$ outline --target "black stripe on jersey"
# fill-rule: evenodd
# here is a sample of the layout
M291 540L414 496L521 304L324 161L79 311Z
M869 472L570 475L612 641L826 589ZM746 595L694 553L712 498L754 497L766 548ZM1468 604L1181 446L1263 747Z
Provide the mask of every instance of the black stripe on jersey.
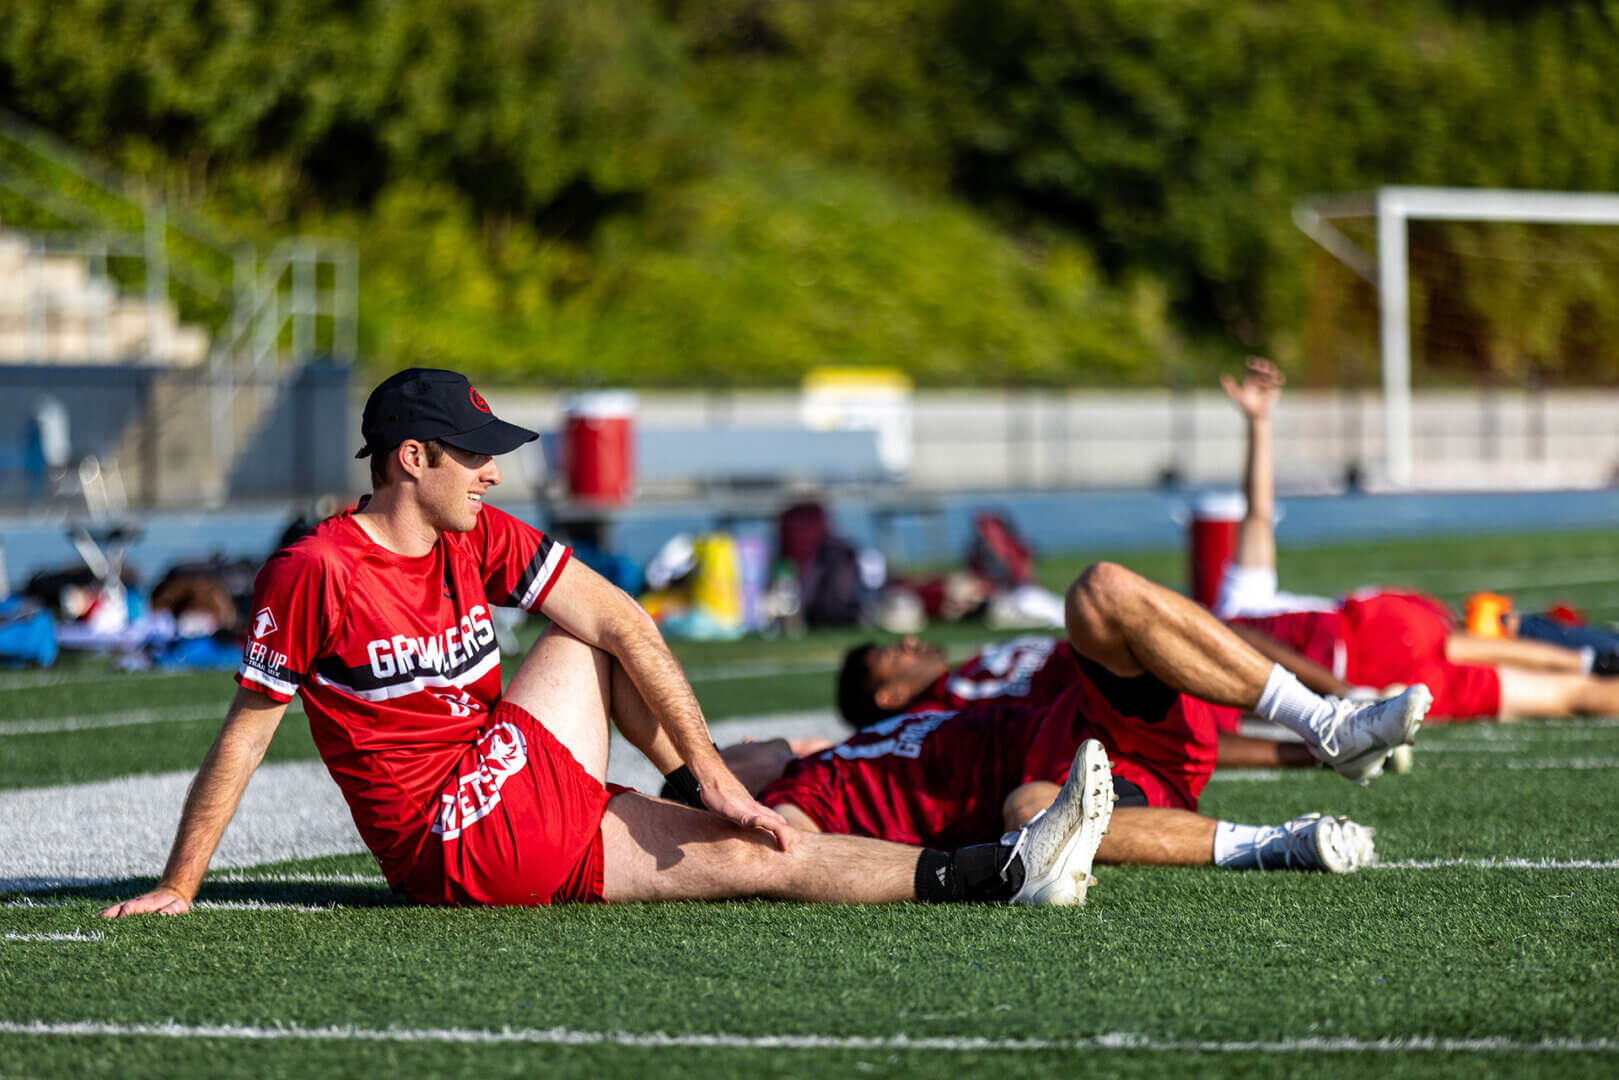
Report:
M408 670L398 670L397 658L392 665L397 670L385 677L379 677L369 664L358 667L350 667L334 656L323 656L316 661L315 673L340 686L363 692L378 690L410 683L422 675L437 675L452 680L478 666L492 654L498 653L498 645L492 640L457 664L440 668L423 665L419 666L413 661Z
M504 606L523 607L523 597L527 596L550 556L556 544L548 535L543 535L535 554L524 569Z

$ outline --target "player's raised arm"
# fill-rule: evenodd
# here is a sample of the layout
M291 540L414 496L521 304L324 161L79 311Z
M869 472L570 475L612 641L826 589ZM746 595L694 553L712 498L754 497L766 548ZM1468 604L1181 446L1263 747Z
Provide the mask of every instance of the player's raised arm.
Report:
M181 914L188 912L212 856L240 800L251 775L259 764L287 706L255 690L239 688L222 726L189 789L177 833L162 878L152 891L104 909L102 916L110 918L144 913Z
M1240 383L1225 374L1221 378L1222 388L1244 416L1247 427L1247 454L1244 477L1245 515L1239 530L1234 558L1239 566L1273 568L1275 563L1274 528L1274 457L1271 419L1285 380L1275 364L1258 357L1248 357L1244 377Z
M707 807L745 826L763 828L773 833L784 850L791 845L792 830L777 812L757 802L725 764L715 746L693 690L652 619L632 598L575 559L569 561L541 607L542 612L565 630L616 658L696 779Z

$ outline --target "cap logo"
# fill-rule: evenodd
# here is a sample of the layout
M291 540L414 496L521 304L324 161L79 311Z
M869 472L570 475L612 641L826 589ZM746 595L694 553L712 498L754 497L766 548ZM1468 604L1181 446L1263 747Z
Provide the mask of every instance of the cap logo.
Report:
M469 386L469 397L472 405L479 411L486 414L490 414L491 410L489 405L480 393L473 387Z

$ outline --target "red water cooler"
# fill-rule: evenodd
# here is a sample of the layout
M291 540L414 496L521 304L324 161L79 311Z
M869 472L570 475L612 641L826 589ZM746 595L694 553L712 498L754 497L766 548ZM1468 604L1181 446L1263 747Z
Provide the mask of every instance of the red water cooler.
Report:
M633 394L621 390L578 394L564 402L563 456L568 494L573 498L605 503L623 503L628 501L634 489L634 421L636 402Z
M1204 493L1193 503L1188 521L1188 542L1191 595L1201 605L1212 608L1217 598L1223 571L1235 552L1238 528L1245 511L1245 500L1241 494L1233 492Z

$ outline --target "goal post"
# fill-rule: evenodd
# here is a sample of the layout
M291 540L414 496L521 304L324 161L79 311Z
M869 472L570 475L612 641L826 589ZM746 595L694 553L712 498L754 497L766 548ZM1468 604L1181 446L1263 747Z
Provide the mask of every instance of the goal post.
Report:
M1378 332L1384 413L1384 467L1390 485L1408 487L1412 478L1412 430L1409 226L1413 220L1619 226L1619 194L1392 186L1365 193L1308 196L1295 202L1293 220L1309 238L1377 290ZM1368 254L1334 223L1348 218L1375 219L1376 255Z

